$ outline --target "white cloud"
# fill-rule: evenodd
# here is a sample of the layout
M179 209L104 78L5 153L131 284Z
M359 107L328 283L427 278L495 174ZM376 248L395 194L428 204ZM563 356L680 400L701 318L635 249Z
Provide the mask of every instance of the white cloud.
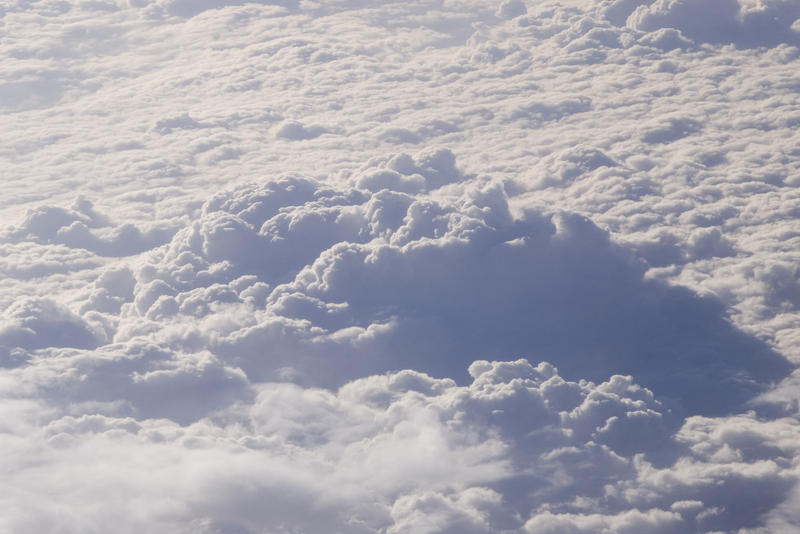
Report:
M113 225L107 216L96 211L93 206L92 202L82 197L78 197L70 209L44 205L28 210L23 219L16 224L8 227L2 238L7 243L33 242L46 245L61 244L73 249L84 249L102 256L130 256L146 251L169 240L175 230L174 223L156 225L144 231L130 223Z
M649 5L640 5L628 18L627 23L630 27L641 30L652 31L664 27L678 29L685 35L700 42L712 42L731 43L741 46L774 46L780 43L798 44L800 36L792 29L792 25L800 16L800 9L795 2L784 0L771 0L764 2L756 0L659 0Z
M661 510L650 510L643 512L636 510L632 510L613 516L606 516L594 514L553 514L548 512L535 516L525 526L525 532L533 534L569 533L574 534L604 532L619 534L642 532L650 532L663 534L683 532L686 526L678 513Z
M40 298L19 299L5 311L0 328L0 345L8 347L18 347L28 349L36 349L46 347L68 347L91 348L96 347L102 338L81 318L63 306L52 300Z
M797 519L797 374L786 361L800 362L797 207L798 7L789 0L574 0L550 1L274 2L143 0L84 2L39 1L3 4L0 158L4 186L0 201L0 447L3 451L0 530L16 532L155 532L492 532L792 532Z
M250 376L262 380L285 376L290 368L308 383L337 385L362 373L398 369L398 363L443 376L464 376L462 369L475 359L516 354L551 358L569 377L607 378L609 369L630 373L665 397L692 411L720 413L733 408L788 372L788 365L767 347L730 328L717 301L644 279L644 266L588 221L575 215L528 212L517 219L510 213L502 186L490 183L482 188L445 186L416 200L402 192L326 188L309 180L285 178L265 186L245 188L208 202L204 216L155 253L138 270L132 307L125 308L115 339L122 341L142 336L191 350L200 344L241 365ZM394 167L436 186L453 179L452 160L438 154L417 156L415 161L447 161L428 171L408 156L394 157L356 175L356 184ZM730 255L730 248L713 229L694 232L687 253L697 258ZM582 165L617 165L597 151L582 152L577 161ZM704 378L714 373L714 385ZM636 335L627 331L636 323Z
M192 396L186 382L172 371L161 374L163 389L153 389L139 380L119 390L107 373L95 380L96 368L76 387L86 395L82 405L64 404L63 392L75 387L51 387L52 394L63 396L51 409L50 421L39 433L26 435L24 427L3 438L10 484L0 494L2 501L15 504L2 520L5 527L23 533L57 523L67 532L94 531L113 516L125 532L143 528L152 530L253 532L265 525L280 529L283 524L314 533L336 528L352 532L448 532L456 528L472 532L494 532L504 529L543 533L566 528L582 531L634 532L642 529L674 532L702 526L718 530L752 523L762 511L786 497L796 474L778 466L790 460L796 448L797 421L790 419L763 422L748 414L723 420L690 418L671 443L660 424L662 407L628 378L618 376L603 384L564 381L551 365L519 362L476 362L469 368L474 380L468 387L409 371L359 379L334 392L284 384L263 384L225 411L185 427L165 419L136 419L118 416L52 414L53 408L65 411L101 406L102 387L115 389L137 408L165 414ZM662 468L624 450L629 445L603 436L619 419L651 419L656 425L627 424L623 441L659 440L677 460L660 461ZM16 372L35 381L52 380L64 384L64 375L32 375L30 369ZM13 420L31 406L8 404ZM71 367L84 374L88 369L82 364ZM758 497L747 488L759 487Z
M298 141L303 140L313 139L327 132L325 128L320 126L307 126L295 121L283 121L277 128L275 135L280 138L284 138L290 140L294 140Z

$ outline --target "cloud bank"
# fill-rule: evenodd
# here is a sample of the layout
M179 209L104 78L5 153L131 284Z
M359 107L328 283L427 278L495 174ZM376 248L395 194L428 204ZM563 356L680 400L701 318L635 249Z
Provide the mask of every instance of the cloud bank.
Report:
M17 505L2 519L6 527L20 532L52 527L67 532L93 532L114 518L124 531L174 529L179 532L258 532L264 525L313 532L330 531L445 532L461 529L471 532L521 531L534 532L644 529L655 532L728 529L755 524L758 516L786 498L795 480L786 460L796 453L797 424L792 420L758 421L751 413L725 419L689 418L671 440L664 422L663 408L650 391L619 374L600 384L565 381L550 364L475 361L469 369L473 381L465 387L410 370L358 379L334 392L288 384L266 384L255 387L246 403L185 427L163 418L146 420L98 415L64 415L52 419L41 431L24 439L4 438L11 483L2 500ZM174 374L168 400L185 399L189 393ZM19 402L8 404L10 413L40 413L42 407ZM40 499L42 472L58 482ZM36 457L33 465L14 464L16 459ZM64 510L81 510L80 514L64 514Z
M19 533L165 532L217 533L296 532L466 533L795 532L798 524L798 371L800 336L798 101L798 7L782 0L415 1L374 4L353 0L326 2L137 0L88 2L39 1L0 6L4 63L0 87L2 195L0 199L0 424L0 531Z
M257 532L264 527L312 532L476 532L715 531L762 525L793 494L797 424L793 417L762 419L746 404L792 370L787 361L763 343L731 326L718 300L645 278L646 264L581 215L512 209L502 183L463 175L450 151L439 148L372 161L336 188L311 178L287 176L217 194L202 206L199 217L136 262L104 269L77 302L80 315L48 299L18 301L5 313L2 331L9 418L5 465L12 482L2 499L17 511L3 519L7 529L25 532L58 527L66 532L92 532L116 517L126 531ZM52 479L63 481L36 499ZM73 223L53 217L48 228ZM26 230L26 240L45 234Z

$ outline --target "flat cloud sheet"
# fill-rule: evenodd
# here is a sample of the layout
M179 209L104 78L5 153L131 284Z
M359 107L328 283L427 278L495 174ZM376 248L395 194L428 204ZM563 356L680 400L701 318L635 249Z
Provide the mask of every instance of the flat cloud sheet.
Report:
M0 90L2 195L0 204L0 532L6 533L387 533L791 533L800 529L800 139L800 4L792 0L389 1L17 0L0 5Z

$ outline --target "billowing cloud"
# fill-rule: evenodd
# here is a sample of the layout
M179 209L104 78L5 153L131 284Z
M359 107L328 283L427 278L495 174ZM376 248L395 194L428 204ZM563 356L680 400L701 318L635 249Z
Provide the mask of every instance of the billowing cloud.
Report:
M746 0L658 0L649 5L641 5L628 17L627 24L635 29L651 31L666 27L680 30L684 35L700 42L731 43L741 46L774 46L780 43L788 43L796 45L800 42L800 34L793 28L793 23L800 18L800 8L796 3L785 0L756 1Z
M223 195L205 205L202 217L141 265L117 334L118 341L143 336L188 346L205 345L261 380L295 374L316 384L337 385L362 373L391 370L405 365L441 376L464 377L462 369L475 359L520 355L550 358L568 377L604 380L610 369L631 374L658 393L691 411L720 413L739 405L788 372L788 363L768 347L732 328L716 300L643 278L644 266L585 218L565 213L511 215L503 187L489 182L482 187L443 187L425 197L409 197L403 177L418 169L419 190L440 185L440 169L427 172L417 164L429 155L392 157L389 167L361 171L355 182L393 172L398 191L327 188L307 179L287 178ZM696 255L724 255L726 251L713 232L693 234L691 252ZM194 326L198 321L214 325L214 337ZM399 166L407 160L406 175L390 169ZM175 329L157 326L173 322Z
M565 381L551 365L519 362L474 362L470 367L472 382L467 387L410 370L359 379L334 392L285 384L258 385L248 403L183 428L167 419L138 419L105 415L62 415L28 438L5 439L4 465L10 476L0 499L15 504L2 520L5 527L21 533L56 524L66 532L91 532L114 516L125 532L143 528L201 532L256 532L265 524L321 532L335 528L350 532L448 532L455 528L471 532L521 531L528 532L631 530L674 532L690 529L717 530L753 524L759 514L786 498L796 476L782 466L795 451L798 428L795 420L759 421L750 414L722 420L691 418L671 441L663 422L663 407L628 377L616 376L601 384ZM178 377L165 376L171 387L163 390L171 401L189 398ZM139 403L153 402L152 391L144 387ZM662 450L656 462L642 451ZM64 507L82 512L63 516ZM92 506L100 496L104 506ZM8 409L31 410L30 405Z
M789 0L501 0L328 1L44 0L3 4L0 158L0 451L0 532L174 532L243 534L267 531L316 533L794 532L798 521L798 370L800 351L797 113L798 7Z
M20 299L5 311L0 328L0 345L30 349L36 349L46 347L68 347L93 348L99 344L98 336L83 319L55 301L41 298Z

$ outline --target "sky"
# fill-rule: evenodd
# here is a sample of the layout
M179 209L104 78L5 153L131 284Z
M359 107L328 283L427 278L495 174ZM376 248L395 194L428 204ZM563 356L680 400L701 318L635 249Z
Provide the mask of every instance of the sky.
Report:
M0 533L119 534L577 534L794 533L800 529L800 3L795 0L260 0L9 0L0 4L0 470Z

